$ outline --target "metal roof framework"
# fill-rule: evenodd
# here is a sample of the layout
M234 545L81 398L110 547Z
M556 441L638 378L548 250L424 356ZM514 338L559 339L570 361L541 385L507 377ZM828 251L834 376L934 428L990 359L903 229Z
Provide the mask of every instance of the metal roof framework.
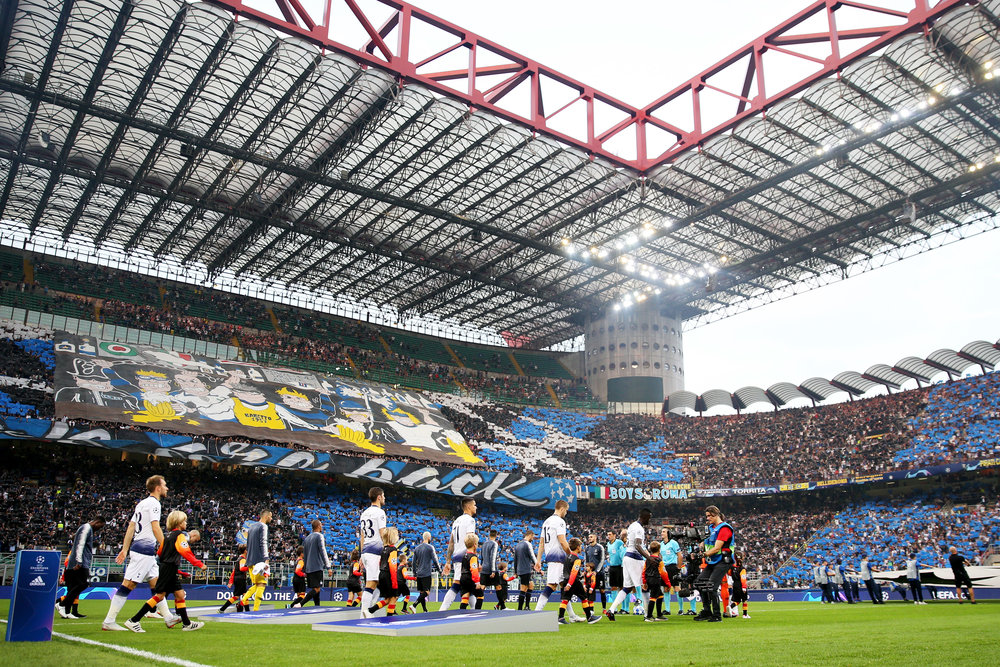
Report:
M403 320L417 313L502 332L541 348L580 335L585 314L650 298L696 325L996 227L1000 165L999 77L990 69L1000 61L1000 2L916 1L909 11L852 2L819 2L643 110L628 105L402 2L378 2L389 11L380 21L346 0L366 35L358 47L338 42L328 28L333 2L318 22L294 0L278 0L275 17L231 0L16 0L0 13L0 39L7 39L0 85L0 218L21 222L30 232L205 266L214 274L233 274L395 309ZM699 101L726 88L712 79L744 63L733 115L714 125ZM784 89L765 87L765 61L776 53L816 65ZM417 38L401 28L416 20L452 36L455 42L418 58ZM557 116L575 104L585 105L590 123L580 137L561 131ZM676 100L691 98L693 130L671 125L661 117ZM611 152L615 137L628 130L638 138L633 158ZM667 131L674 141L657 153L644 127ZM527 85L528 112L510 110L523 85ZM602 104L625 117L602 128ZM464 75L444 62L457 53L465 59ZM551 81L572 92L545 98Z
M900 391L904 382L915 380L918 387L931 382L944 372L949 380L960 376L973 366L978 366L983 373L993 371L1000 362L1000 340L992 344L985 341L972 341L957 352L947 349L936 350L925 358L905 357L892 366L875 364L862 373L855 371L843 371L830 380L820 377L809 378L797 385L787 382L779 382L766 389L749 386L730 392L720 389L709 390L700 395L687 390L674 391L664 400L668 412L680 413L686 410L704 412L714 407L723 406L740 411L754 404L771 404L775 410L797 400L807 400L816 405L846 392L851 399L864 395L880 385L887 389Z

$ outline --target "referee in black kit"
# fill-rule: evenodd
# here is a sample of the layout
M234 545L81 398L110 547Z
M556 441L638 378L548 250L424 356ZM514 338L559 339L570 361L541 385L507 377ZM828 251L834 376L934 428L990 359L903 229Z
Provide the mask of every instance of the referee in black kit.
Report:
M968 592L968 596L972 604L976 604L974 591L971 579L968 574L965 566L969 562L962 555L958 554L957 548L953 546L949 550L949 563L953 572L955 582L956 592L960 604L964 601L961 589L966 588Z
M606 560L606 551L604 546L598 542L596 533L591 533L588 537L588 543L584 555L586 564L591 564L596 575L595 580L594 591L592 592L590 601L592 605L596 604L596 599L597 591L599 591L603 608L607 610L606 585L604 571L604 567Z

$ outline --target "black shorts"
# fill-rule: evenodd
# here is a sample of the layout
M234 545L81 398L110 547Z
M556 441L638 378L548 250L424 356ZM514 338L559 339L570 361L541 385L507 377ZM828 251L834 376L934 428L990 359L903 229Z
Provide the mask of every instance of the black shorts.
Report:
M470 578L468 579L462 578L460 581L460 591L463 595L468 594L475 597L482 597L484 593L484 589L478 587Z
M362 592L363 588L361 584L360 577L352 575L348 577L346 585L348 592L353 593L358 593Z
M432 576L418 576L416 584L418 591L429 591L431 587L432 580Z
M89 569L81 567L80 569L66 569L64 573L64 581L67 589L80 585L87 585L89 577Z
M622 588L624 580L623 577L623 570L621 565L616 566L609 566L608 579L610 588Z
M530 586L532 577L531 573L524 574L518 575L519 584L523 586Z
M397 588L392 586L391 576L387 573L385 574L380 574L378 581L378 587L380 596L383 598L397 597Z
M156 585L153 591L154 594L172 594L183 589L180 582L180 578L178 574L178 565L167 563L159 565L159 573Z
M313 589L322 587L323 583L323 570L321 570L306 573L306 586Z
M501 576L497 573L491 573L489 574L485 574L481 576L481 584L486 587L496 586L500 584Z
M578 578L573 584L568 592L565 590L568 580L561 582L560 590L561 600L571 600L573 596L577 596L581 601L585 600L589 600L589 596L584 587L581 581Z
M648 592L650 598L657 598L663 596L662 582L657 582L648 585Z
M244 577L240 578L234 578L233 583L233 593L237 596L241 596L246 593L248 588L247 583L247 579Z
M606 588L605 575L603 571L597 571L595 578L595 590L602 590Z
M405 580L400 582L400 586L396 590L397 597L408 597L412 594L408 585Z
M305 593L306 589L306 578L303 576L294 575L292 578L292 582L293 592L297 594Z
M955 587L958 588L965 587L970 589L974 587L969 576L967 572L963 570L961 573L953 572L955 580Z
M675 564L666 564L665 569L669 577L672 587L677 587L680 581L680 568Z

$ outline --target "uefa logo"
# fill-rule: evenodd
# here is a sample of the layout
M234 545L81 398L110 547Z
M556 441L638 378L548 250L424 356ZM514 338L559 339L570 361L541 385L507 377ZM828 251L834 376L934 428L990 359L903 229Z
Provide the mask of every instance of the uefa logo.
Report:
M40 555L36 557L36 563L40 564L44 563L45 559L44 555Z

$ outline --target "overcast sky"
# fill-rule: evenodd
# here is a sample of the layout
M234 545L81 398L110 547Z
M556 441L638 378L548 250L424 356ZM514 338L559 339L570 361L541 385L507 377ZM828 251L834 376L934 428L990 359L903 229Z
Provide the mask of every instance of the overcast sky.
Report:
M782 380L797 383L814 375L829 378L843 370L863 370L875 363L893 363L906 355L924 356L941 347L956 349L977 338L995 342L1000 336L1000 303L996 295L1000 274L1000 232L994 231L801 295L689 331L685 335L686 387L698 393L713 388L732 390L748 385L766 386ZM669 2L571 2L563 0L507 0L502 3L447 0L417 0L420 7L634 105L643 106L807 6L808 0Z

